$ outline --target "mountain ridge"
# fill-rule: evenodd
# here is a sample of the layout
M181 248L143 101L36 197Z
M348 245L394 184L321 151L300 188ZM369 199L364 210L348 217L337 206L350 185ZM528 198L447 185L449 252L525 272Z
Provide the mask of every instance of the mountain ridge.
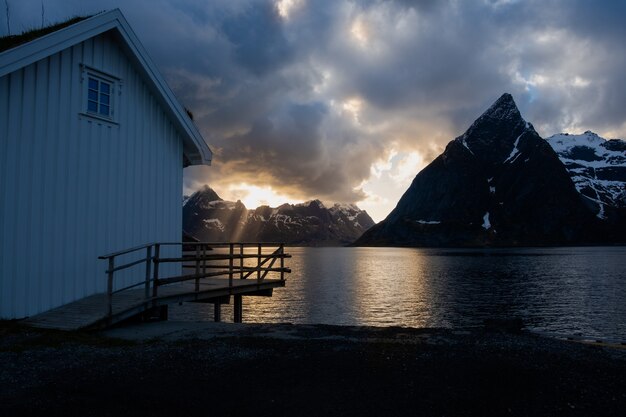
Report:
M359 209L356 205L335 203L329 207L317 199L295 204L286 203L276 207L264 205L248 210L241 201L234 202L221 199L210 187L205 186L185 200L183 207L183 231L203 241L226 242L230 241L269 242L282 242L293 245L320 246L345 245L355 240L368 228L375 224L367 212Z

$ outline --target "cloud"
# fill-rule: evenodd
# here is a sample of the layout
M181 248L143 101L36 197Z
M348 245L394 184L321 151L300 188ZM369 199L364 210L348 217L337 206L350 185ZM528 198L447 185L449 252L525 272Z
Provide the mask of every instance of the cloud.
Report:
M504 91L512 92L523 114L544 136L570 129L626 136L624 113L626 106L626 52L624 48L626 3L583 0L482 0L466 1L352 0L322 1L304 0L207 2L190 0L120 1L43 0L50 20L59 20L65 16L120 7L182 102L194 112L199 129L216 152L214 167L186 169L185 189L207 182L217 188L242 183L269 187L293 198L345 201L384 201L363 188L366 181L377 181L371 170L380 169L389 159L391 149L404 154L420 155L426 163L434 158L448 141L460 134ZM36 26L41 19L40 3L10 1L13 27ZM7 25L1 16L0 31Z

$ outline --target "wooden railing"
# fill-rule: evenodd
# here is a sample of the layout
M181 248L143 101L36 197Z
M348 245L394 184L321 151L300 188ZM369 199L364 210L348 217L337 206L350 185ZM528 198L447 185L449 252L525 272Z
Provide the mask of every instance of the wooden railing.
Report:
M247 279L252 276L261 284L269 274L278 275L281 281L285 280L285 274L292 271L285 266L285 259L292 256L284 253L284 243L219 243L197 242L170 242L166 243L153 243L131 248L98 257L108 261L107 276L107 296L109 317L113 315L113 294L144 286L144 297L146 301L156 300L159 296L159 287L164 285L189 281L195 281L194 291L199 292L202 278L224 278L225 284L227 277L228 287L232 288L234 279ZM117 272L131 268L142 264L144 279L121 288L114 288ZM160 264L180 263L183 270L193 270L193 273L167 277L160 276ZM182 257L162 257L162 248L182 245ZM132 254L139 255L139 258L117 265L116 258ZM268 252L267 248L276 249ZM274 265L279 260L279 266Z

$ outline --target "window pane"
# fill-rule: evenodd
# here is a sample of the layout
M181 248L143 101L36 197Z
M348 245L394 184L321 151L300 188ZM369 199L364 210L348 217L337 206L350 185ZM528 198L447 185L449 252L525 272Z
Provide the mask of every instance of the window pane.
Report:
M97 106L98 108L97 102L89 100L88 103L88 111L91 112L97 112Z
M110 92L110 84L104 82L100 82L100 92L105 94L109 94Z
M109 105L109 102L110 96L105 94L101 94L100 99L100 103L102 104Z
M98 82L96 79L90 78L89 79L88 83L89 85L89 89L93 89L97 91L98 89Z
M102 115L109 116L109 106L105 105L101 105L100 108L100 114Z
M98 101L98 92L90 89L89 91L88 89L88 100Z

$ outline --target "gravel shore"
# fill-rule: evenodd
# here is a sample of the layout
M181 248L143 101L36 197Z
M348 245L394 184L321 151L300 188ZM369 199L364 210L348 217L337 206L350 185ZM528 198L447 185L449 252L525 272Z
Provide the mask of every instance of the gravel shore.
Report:
M246 416L393 416L406 415L433 416L623 416L626 409L626 350L623 345L601 346L547 338L524 332L514 333L481 329L414 329L275 324L271 325L167 322L132 325L99 333L69 333L30 329L11 322L2 322L0 326L0 416Z

